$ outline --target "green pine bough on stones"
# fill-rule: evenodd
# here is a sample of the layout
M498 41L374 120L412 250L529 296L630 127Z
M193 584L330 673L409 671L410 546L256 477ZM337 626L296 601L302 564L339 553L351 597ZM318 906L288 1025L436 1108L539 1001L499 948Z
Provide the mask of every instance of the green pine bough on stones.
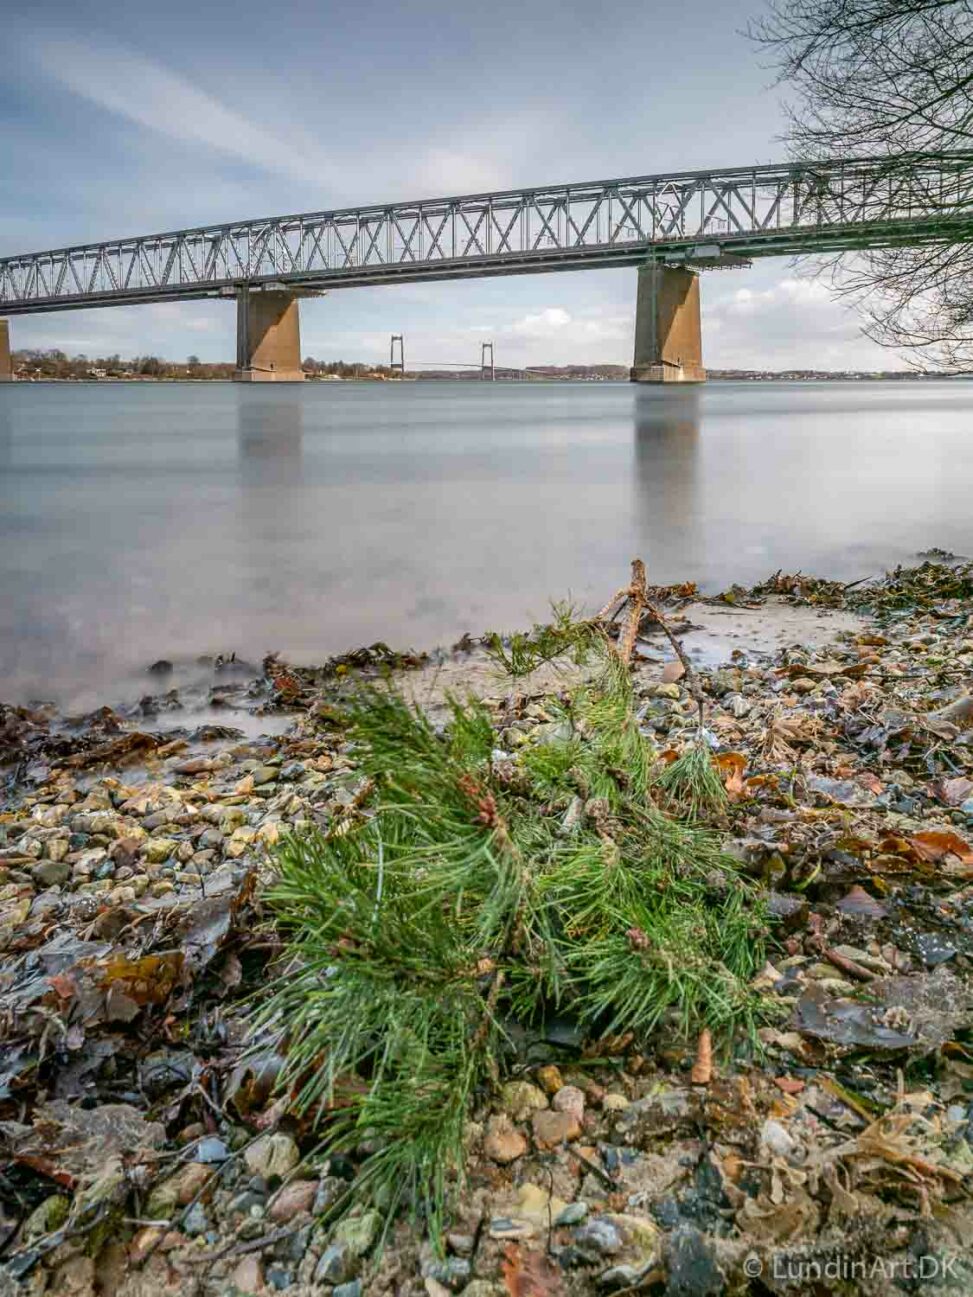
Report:
M654 780L655 787L664 795L666 807L690 820L707 820L725 810L729 799L704 739L698 735L695 741L669 764L663 766Z
M536 1024L554 1010L572 1015L591 1040L632 1031L641 1039L661 1027L690 1039L705 1026L728 1041L733 1031L752 1034L759 1006L747 983L763 964L764 915L754 890L710 829L656 805L656 753L639 728L630 674L598 627L589 628L587 650L598 660L592 677L546 700L549 722L535 729L513 758L497 749L502 739L486 704L452 700L449 721L440 731L390 687L363 691L350 706L350 733L372 792L357 812L329 834L305 832L280 844L272 905L288 942L281 976L255 1024L258 1034L279 1033L287 1056L282 1079L298 1111L318 1124L325 1149L362 1159L352 1195L391 1214L404 1203L414 1206L437 1236L451 1184L462 1173L465 1128L475 1099L500 1077L512 1050L507 1030L512 1023Z

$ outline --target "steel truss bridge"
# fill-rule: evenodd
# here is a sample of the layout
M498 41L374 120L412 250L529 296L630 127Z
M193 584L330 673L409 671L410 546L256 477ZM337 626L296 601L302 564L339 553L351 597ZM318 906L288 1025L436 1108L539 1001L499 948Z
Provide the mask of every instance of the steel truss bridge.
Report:
M647 260L705 266L770 255L815 253L966 240L973 237L973 157L973 153L798 163L628 178L371 206L223 224L0 258L0 315L232 295L245 286L300 292L375 284L643 264Z

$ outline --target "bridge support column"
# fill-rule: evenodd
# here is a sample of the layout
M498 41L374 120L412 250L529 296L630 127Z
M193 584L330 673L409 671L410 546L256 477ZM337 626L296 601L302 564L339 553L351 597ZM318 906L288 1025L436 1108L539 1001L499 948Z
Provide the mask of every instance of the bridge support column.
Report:
M639 268L638 277L634 362L630 375L632 381L643 383L701 382L706 380L702 362L699 276L691 269L650 262Z
M301 365L299 302L296 296L285 291L257 291L241 288L237 297L237 367L233 380L243 382L284 382L303 381L304 375Z
M7 319L0 319L0 382L12 381L13 373L9 337L9 325Z

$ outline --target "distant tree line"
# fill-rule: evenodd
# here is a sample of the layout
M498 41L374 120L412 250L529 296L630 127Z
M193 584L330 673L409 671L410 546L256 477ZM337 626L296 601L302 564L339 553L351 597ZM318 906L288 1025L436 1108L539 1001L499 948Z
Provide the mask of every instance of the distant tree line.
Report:
M370 365L360 362L330 361L326 362L307 355L303 361L302 366L306 374L313 377L322 377L327 376L345 379L356 379L380 376L389 377L392 372L388 365Z
M202 363L197 356L190 356L185 363L172 362L153 355L146 355L124 360L118 353L108 356L90 357L84 353L69 356L58 348L17 350L11 354L15 376L24 379L90 380L95 379L227 379L232 377L234 365L226 363Z
M202 362L197 355L190 355L184 363L167 360L155 355L145 355L123 360L118 353L109 356L91 357L83 353L69 356L59 348L18 350L11 353L15 376L24 379L51 380L133 380L146 379L169 380L229 380L232 376L236 365L226 362ZM358 362L322 361L308 355L303 362L303 368L308 377L353 379L389 377L392 371L385 365L374 366Z

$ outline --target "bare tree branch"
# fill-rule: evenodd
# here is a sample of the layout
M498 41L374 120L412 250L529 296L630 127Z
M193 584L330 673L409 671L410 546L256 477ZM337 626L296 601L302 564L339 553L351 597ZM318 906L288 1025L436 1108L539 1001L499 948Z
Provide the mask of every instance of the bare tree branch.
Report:
M906 157L910 154L968 151L973 140L973 0L771 0L770 13L751 27L750 35L767 51L781 81L791 87L797 98L787 106L790 144L795 155L808 161L830 155ZM834 257L825 267L833 286L861 310L866 334L883 345L907 349L917 368L966 368L973 365L973 244L961 243L900 247ZM967 196L947 190L936 197L945 211ZM920 183L908 175L907 161L901 168L905 183Z

